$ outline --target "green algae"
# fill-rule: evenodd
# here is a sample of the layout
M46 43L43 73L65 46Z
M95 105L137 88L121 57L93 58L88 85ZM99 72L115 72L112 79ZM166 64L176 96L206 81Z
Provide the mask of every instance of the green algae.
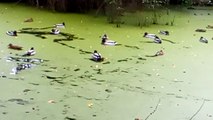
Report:
M136 26L133 17L128 17L134 15L128 13L123 20L127 21L118 28L113 25L106 23L104 17L97 17L81 14L69 14L50 12L24 6L16 6L9 4L0 4L1 37L0 42L0 58L1 70L0 68L1 95L0 106L1 110L0 118L7 120L12 119L21 120L25 119L38 120L38 119L51 120L55 119L59 120L63 119L90 120L94 119L101 120L131 120L136 118L154 120L154 119L165 120L172 120L196 118L197 119L211 119L213 107L212 100L212 80L211 76L213 55L211 54L212 46L212 31L208 29L205 33L201 32L195 32L196 29L203 29L212 24L212 19L211 10L170 10L170 17L165 12L159 13L160 17L157 25L150 25L153 13L149 11L135 14L143 14L149 17L146 23L146 26L141 28ZM10 75L11 69L16 66L16 62L7 62L8 57L23 53L32 46L36 49L37 53L34 57L44 60L48 60L48 62L37 65L31 69L23 71L16 75ZM100 36L106 32L111 39L116 41L122 45L116 46L104 46L100 44ZM144 32L154 33L163 38L163 44L156 44L148 39L142 37ZM91 53L96 49L106 58L106 62L98 63L89 60ZM66 28L61 30L61 35L52 35L50 32L52 25L66 21ZM9 43L17 44L24 47L24 51L15 51L6 48ZM12 37L5 34L7 30L21 30L17 37ZM146 55L154 55L160 49L164 49L165 55L160 57L146 57ZM209 40L209 44L201 44L199 41L200 36L204 36ZM158 34L159 30L166 30L170 31L170 36L165 36ZM24 23L23 21L31 16L34 20L32 23ZM173 16L176 16L173 26L165 25L173 20Z

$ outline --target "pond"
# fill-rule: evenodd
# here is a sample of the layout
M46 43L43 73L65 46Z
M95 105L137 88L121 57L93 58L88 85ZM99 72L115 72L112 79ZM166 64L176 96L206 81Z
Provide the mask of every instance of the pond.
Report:
M190 120L194 119L199 120L211 120L213 113L212 78L213 54L210 53L213 48L212 36L213 38L213 29L206 29L207 25L213 25L212 21L213 17L212 10L205 9L193 10L182 9L180 10L171 10L168 19L165 17L160 18L157 25L147 25L144 27L139 27L134 23L132 18L144 19L133 15L149 15L150 12L126 14L123 19L126 22L119 28L112 24L108 24L105 17L95 17L91 15L59 13L44 10L15 4L4 4L0 3L0 19L1 23L0 36L0 69L0 93L2 97L0 99L0 118L4 120L42 120L130 120ZM105 32L111 39L116 41L121 45L115 46L107 46L101 45L101 37ZM104 62L97 63L90 60L91 54L95 49L99 52L106 58ZM61 34L55 36L50 32L53 25L62 22L66 22L66 27L61 29ZM162 38L162 44L156 44L150 39L142 37L145 32L156 34ZM13 68L22 63L27 63L32 64L31 68L18 72L18 74L11 74ZM34 56L26 57L19 57L31 47L35 47L36 53ZM10 43L24 47L19 51L7 48ZM18 36L8 36L5 31L17 30ZM158 34L159 30L168 30L171 34L168 36ZM152 57L158 50L163 50L164 55L160 56ZM201 35L209 40L207 44L199 41ZM173 26L164 24L172 21L175 15ZM195 32L197 28L206 30L206 32ZM33 22L23 22L28 18L33 18ZM37 61L29 63L32 58ZM165 13L161 13L163 17Z

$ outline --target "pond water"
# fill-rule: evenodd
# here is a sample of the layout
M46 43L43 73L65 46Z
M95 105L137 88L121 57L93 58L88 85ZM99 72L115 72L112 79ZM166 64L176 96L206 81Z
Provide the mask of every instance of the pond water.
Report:
M158 25L151 25L141 28L136 26L132 19L134 14L148 15L150 13L138 13L126 14L123 19L128 21L119 28L114 25L106 23L106 17L95 17L90 15L80 14L72 14L58 13L20 5L0 3L0 19L1 23L0 36L0 77L1 98L0 99L0 118L3 120L64 120L148 120L213 120L213 114L212 77L213 55L211 52L213 45L212 39L213 35L212 29L206 29L207 25L213 25L212 21L213 15L211 10L170 10L171 14L168 18L164 17L160 18ZM33 46L37 52L35 56L25 57L28 58L36 58L45 60L41 63L32 64L32 68L24 70L15 75L11 74L12 70L21 61L9 61L8 57L18 57ZM100 44L100 36L106 32L110 39L117 41L121 45L117 46L104 46ZM142 37L144 32L154 33L163 38L162 44L158 44L154 43L149 39ZM61 30L62 34L56 35L49 34L53 24L66 22L66 28ZM94 50L98 50L105 58L105 62L97 63L90 60L91 54ZM10 43L21 46L23 50L19 51L8 49L7 46ZM5 35L7 30L18 30L18 37ZM171 34L167 36L158 34L158 30L168 30ZM148 57L154 55L158 50L164 50L164 56ZM208 44L199 42L201 35L209 40ZM33 17L33 22L24 23L23 20ZM175 17L173 26L165 25L166 22L170 22ZM195 32L197 28L205 29L208 31L204 32ZM163 17L165 13L161 13Z

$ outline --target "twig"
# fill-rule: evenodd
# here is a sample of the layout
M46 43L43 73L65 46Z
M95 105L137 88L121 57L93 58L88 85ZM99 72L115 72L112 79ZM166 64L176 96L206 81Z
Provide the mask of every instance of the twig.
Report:
M205 98L203 101L203 102L198 110L193 114L189 120L192 120L200 111L204 105L204 104L206 100Z
M149 114L145 119L145 120L149 120L147 119L156 112L160 103L160 98L154 110L150 113Z

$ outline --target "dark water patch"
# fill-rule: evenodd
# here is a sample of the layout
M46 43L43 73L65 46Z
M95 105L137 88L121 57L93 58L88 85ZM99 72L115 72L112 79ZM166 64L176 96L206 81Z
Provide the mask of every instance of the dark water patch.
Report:
M77 38L80 40L86 40L83 38Z
M112 93L112 90L108 89L105 89L105 92L110 93Z
M171 40L166 39L162 39L162 41L164 41L174 44L175 44L177 43Z
M73 38L69 38L71 39L54 39L53 42L55 42L59 43L63 41L73 41Z
M125 47L135 49L141 49L137 46L124 45Z
M176 94L172 93L168 93L165 95L172 95L172 96Z
M24 80L24 78L11 78L13 77L7 79L14 80Z
M49 67L52 69L57 69L57 67Z
M103 80L95 79L95 81L102 82L106 82L106 80Z
M77 37L73 34L62 32L61 32L57 35L53 34L50 30L48 31L40 31L43 30L49 29L54 27L45 27L43 28L22 28L21 31L20 29L18 33L23 34L30 34L36 36L34 37L38 37L42 39L46 39L47 38L46 35L52 35L62 37L60 36L64 37L59 39L59 38L53 40L53 42L55 42L62 45L70 48L74 49L76 48L67 44L61 42L69 41L73 41L75 38L75 40L79 39L80 40L84 40L84 38L81 38Z
M8 112L2 112L3 116L4 115L8 114Z
M28 83L36 86L40 85L37 83Z
M63 45L64 46L68 47L69 48L75 49L76 47L74 47L64 43L61 43L61 42L57 42L59 44ZM63 39L60 39L60 40L63 40ZM57 40L59 40L58 38ZM56 40L56 39L55 39ZM54 42L55 42L55 41Z
M71 76L73 75L69 75L65 76L66 75L61 76L57 77L59 76L51 76L44 74L43 73L42 77L46 77L48 79L54 80L58 79L62 80L67 78Z
M77 77L80 78L89 78L89 80L92 76L93 78L93 75L81 75Z
M51 81L50 82L52 86L53 83L64 84L65 84L65 82L61 80L55 79Z
M3 75L1 76L0 77L1 78L7 78L7 76Z
M0 104L0 108L5 108L7 106L1 105Z
M40 38L42 39L46 39L48 38L42 35L36 34L35 36Z
M82 98L86 100L92 100L93 98L84 97L84 96L77 95L78 98Z
M197 32L206 32L206 29L199 29L201 28L194 30Z
M81 68L77 68L73 70L76 72L81 70L79 69Z
M153 41L139 41L142 43L156 43Z
M65 117L64 120L78 120L75 118L69 117Z
M188 99L186 97L180 96L174 96L177 98L184 99Z
M183 47L183 48L188 49L190 49L192 47L184 46Z
M94 83L97 85L102 85L102 83Z
M87 51L80 49L79 50L80 54L92 54L94 52Z
M69 84L72 86L79 86L76 84Z
M128 58L123 59L117 60L117 62L126 62L130 59Z
M145 57L157 57L157 55L145 55Z
M138 57L138 60L148 60L146 58Z
M44 72L53 72L53 70L41 70Z
M102 74L102 69L92 69L98 73L96 74Z
M23 92L30 92L32 90L28 89L24 89Z
M23 105L29 104L29 101L28 101L21 99L10 99L7 101L12 102L16 102L16 104Z
M97 101L106 100L108 99L95 98L82 96L81 95L77 95L76 97L81 98L87 100L96 100Z
M108 60L107 62L103 62L102 64L110 64L110 62Z
M128 71L122 70L120 71L124 73L130 73Z
M118 69L115 69L111 71L108 72L112 73L119 72L120 70L120 68L116 68Z

